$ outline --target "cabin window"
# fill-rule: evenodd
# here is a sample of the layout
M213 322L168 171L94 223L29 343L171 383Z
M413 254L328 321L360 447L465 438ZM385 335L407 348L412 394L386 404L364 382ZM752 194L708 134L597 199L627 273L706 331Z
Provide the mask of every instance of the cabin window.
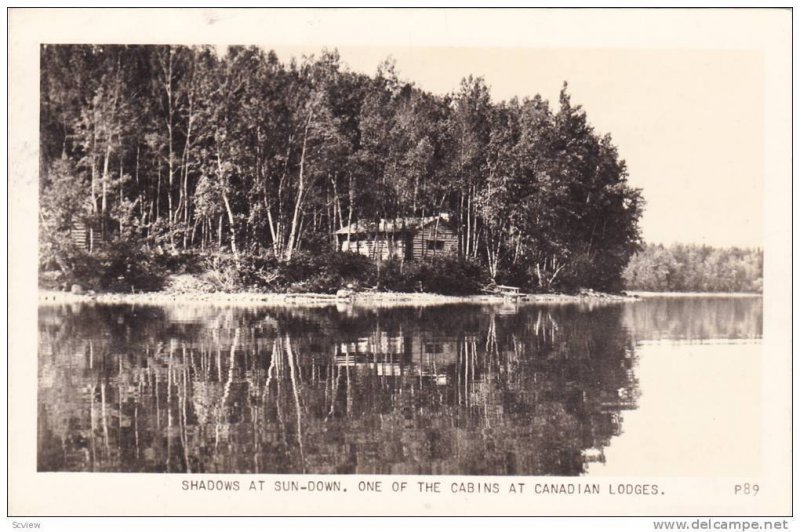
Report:
M425 343L425 352L428 354L443 354L444 350L443 344L439 343Z
M427 240L426 243L427 250L434 251L440 251L444 249L444 241L442 240Z

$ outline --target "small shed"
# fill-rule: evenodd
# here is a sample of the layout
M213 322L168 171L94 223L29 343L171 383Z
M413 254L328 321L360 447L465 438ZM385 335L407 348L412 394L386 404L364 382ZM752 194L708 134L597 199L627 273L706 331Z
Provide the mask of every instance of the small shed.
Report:
M408 217L389 220L381 219L377 221L357 221L334 232L339 250L359 253L374 259L387 260L391 258L406 260L417 260L436 256L453 255L458 252L457 233L446 216L432 216L430 217Z

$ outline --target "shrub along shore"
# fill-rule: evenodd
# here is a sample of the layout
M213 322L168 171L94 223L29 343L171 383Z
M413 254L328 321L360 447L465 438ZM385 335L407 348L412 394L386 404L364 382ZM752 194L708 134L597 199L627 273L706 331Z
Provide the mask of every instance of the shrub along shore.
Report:
M331 294L346 288L358 291L435 293L445 295L478 295L491 281L485 269L479 263L450 256L433 258L421 261L374 261L367 257L353 252L299 253L292 260L281 261L274 258L242 254L157 253L120 247L112 247L92 254L76 253L70 255L66 267L54 268L40 276L40 286L45 289L69 291L76 284L78 292L115 293L169 292L174 293L237 293L244 292L286 294L308 293Z
M265 304L298 302L303 304L347 300L359 302L401 304L430 304L502 301L501 295L491 293L494 284L481 264L451 256L404 262L396 260L376 262L360 254L345 252L321 254L299 254L294 260L281 262L270 258L221 254L153 254L125 257L118 247L112 252L83 255L66 274L59 270L43 271L40 276L40 302L94 301L112 303L153 303L190 302ZM631 298L586 290L576 290L572 293L537 293L534 286L521 286L520 301L572 301L586 299L626 300Z

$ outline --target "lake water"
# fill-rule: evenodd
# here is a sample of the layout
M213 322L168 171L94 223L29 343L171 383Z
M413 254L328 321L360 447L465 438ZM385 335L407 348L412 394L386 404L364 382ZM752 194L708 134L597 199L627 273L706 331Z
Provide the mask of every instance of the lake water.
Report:
M527 475L599 475L753 473L759 469L762 298L651 298L633 303L532 305L455 305L423 307L370 308L346 305L318 307L265 307L61 305L39 307L38 470L43 471Z

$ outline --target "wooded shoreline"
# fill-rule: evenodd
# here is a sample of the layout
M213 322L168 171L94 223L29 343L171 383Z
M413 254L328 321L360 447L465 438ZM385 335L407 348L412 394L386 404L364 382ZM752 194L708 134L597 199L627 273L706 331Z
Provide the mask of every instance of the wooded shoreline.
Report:
M351 71L335 50L282 62L274 52L257 47L166 46L44 45L41 49L39 271L60 274L40 279L42 289L64 289L76 284L99 293L166 292L333 293L352 284L359 291L439 293L458 296L481 294L487 285L512 285L531 293L578 293L582 288L615 293L625 289L664 291L762 291L763 250L688 244L645 244L638 225L645 207L643 192L629 183L627 167L610 136L594 129L583 107L572 102L566 82L552 104L537 94L495 101L484 78L467 74L449 94L433 94L400 77L391 60L380 64L374 76ZM186 284L173 291L170 278L187 275Z
M465 72L460 84L447 94L433 94L402 78L391 61L382 62L373 76L349 70L335 50L324 50L318 55L281 61L274 52L255 46L230 46L224 52L212 46L46 45L41 47L40 124L40 266L60 270L68 282L104 291L159 290L157 273L148 268L159 254L229 255L234 261L271 262L254 270L268 272L315 256L359 249L346 227L391 225L391 220L439 218L450 220L447 239L436 234L415 240L403 258L452 257L466 264L472 279L477 270L497 283L523 287L533 292L567 292L581 288L609 291L621 289L621 272L642 241L638 225L644 205L641 191L629 184L627 167L610 135L595 130L582 107L572 102L566 83L553 103L532 92L504 101L493 100L486 80ZM375 231L356 235L366 243L392 239ZM380 287L413 292L417 286ZM259 288L273 291L268 276Z

